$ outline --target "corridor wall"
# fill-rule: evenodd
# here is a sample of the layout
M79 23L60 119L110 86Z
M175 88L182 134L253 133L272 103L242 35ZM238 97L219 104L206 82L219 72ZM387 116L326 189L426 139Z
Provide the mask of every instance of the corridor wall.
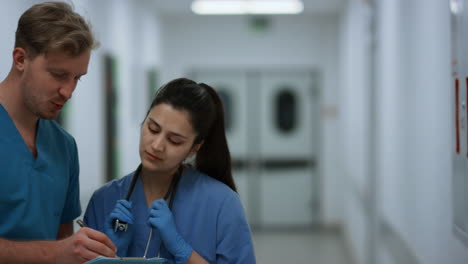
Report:
M345 219L352 219L345 227L347 240L357 263L389 263L430 264L443 263L460 264L468 262L468 248L453 234L453 216L452 197L454 192L452 184L452 99L450 21L449 1L371 1L367 2L350 0L343 17L342 30L343 35L342 92L343 112L347 113L340 122L344 145L349 146L356 140L352 135L361 130L375 131L376 141L374 146L376 171L373 175L365 168L371 168L366 152L354 153L350 147L343 154L343 172L350 186L356 186L345 193L346 208ZM369 119L357 124L352 120L360 120L370 115L367 111L375 111L377 118L373 128ZM378 220L377 233L369 233L369 221L373 216ZM359 102L370 107L370 100L375 100L375 108L357 112ZM376 199L377 211L375 216L369 214L370 199ZM363 53L355 52L367 48L367 38L375 45L375 54L369 49ZM369 13L363 13L364 8L374 17L375 32L367 23ZM364 86L375 90L375 98L369 98L368 93L361 93ZM376 241L374 259L370 258L369 241ZM375 69L365 68L374 59ZM358 78L368 79L362 83L351 80ZM376 195L372 197L370 188L375 188ZM374 176L376 185L368 185ZM368 150L370 142L363 142ZM356 170L357 163L361 165L361 170ZM367 5L375 2L375 7ZM356 64L362 68L356 69Z

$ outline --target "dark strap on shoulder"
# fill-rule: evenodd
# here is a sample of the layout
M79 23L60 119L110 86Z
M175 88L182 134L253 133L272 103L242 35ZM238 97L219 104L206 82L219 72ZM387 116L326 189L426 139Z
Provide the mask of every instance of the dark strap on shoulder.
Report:
M142 166L141 164L140 164L135 171L133 175L131 183L126 195L125 200L129 201L134 188L136 184L138 178L141 172Z
M171 182L170 186L164 198L167 201L169 198L169 202L168 205L170 209L172 209L173 201L174 201L177 187L178 184L182 175L183 169L183 165L180 165L178 169L177 173ZM125 200L129 201L132 194L138 178L141 174L142 164L140 164L135 171L133 175L131 183L125 198Z
M180 165L177 172L175 176L171 182L170 186L168 190L168 191L164 197L164 199L167 201L169 199L168 205L169 209L172 209L174 198L175 200L176 189L182 175L183 169L183 165Z

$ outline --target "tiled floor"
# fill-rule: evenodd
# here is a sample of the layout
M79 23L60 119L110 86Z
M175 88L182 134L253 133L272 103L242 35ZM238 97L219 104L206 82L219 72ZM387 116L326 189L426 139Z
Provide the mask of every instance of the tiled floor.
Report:
M273 233L257 232L253 233L255 251L258 264L304 264L308 263L319 264L352 264L347 251L345 250L344 243L338 233L321 231L322 232L307 232L303 233L297 232L292 233L282 232Z

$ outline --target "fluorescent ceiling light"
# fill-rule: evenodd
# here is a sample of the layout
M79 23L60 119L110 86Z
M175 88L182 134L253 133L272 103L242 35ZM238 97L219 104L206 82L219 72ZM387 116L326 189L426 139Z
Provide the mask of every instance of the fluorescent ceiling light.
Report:
M302 1L298 0L196 0L192 2L191 8L194 13L202 15L232 15L255 14L297 14L302 12L304 8Z
M460 14L463 10L463 1L461 0L450 0L450 8L452 13L455 14Z

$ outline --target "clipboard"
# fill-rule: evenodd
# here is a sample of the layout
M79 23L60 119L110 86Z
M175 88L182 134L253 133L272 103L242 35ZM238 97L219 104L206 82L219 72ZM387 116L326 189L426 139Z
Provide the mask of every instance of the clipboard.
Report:
M164 258L148 258L134 257L114 258L102 257L102 256L94 259L85 263L86 264L152 264L165 263L167 260Z

